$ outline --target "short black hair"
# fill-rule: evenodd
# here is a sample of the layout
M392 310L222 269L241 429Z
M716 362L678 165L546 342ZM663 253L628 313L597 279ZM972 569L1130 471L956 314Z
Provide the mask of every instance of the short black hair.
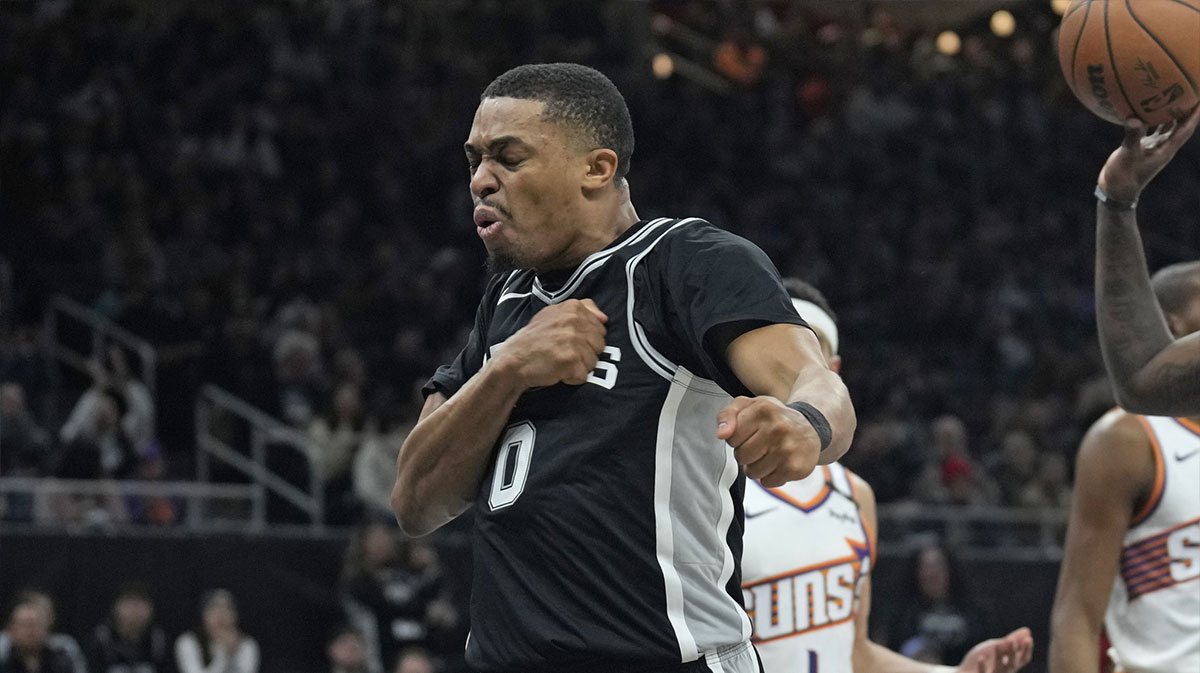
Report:
M573 63L524 64L509 70L492 81L481 95L481 99L505 97L542 102L545 106L543 119L566 126L579 135L595 148L610 148L617 154L618 160L615 177L617 181L623 180L628 172L634 148L634 136L631 118L623 95L606 76L593 68Z
M1161 269L1152 276L1151 283L1157 299L1164 313L1179 313L1186 309L1188 303L1194 299L1200 291L1200 261L1193 261L1170 265Z
M805 281L793 277L783 278L783 284L790 297L811 302L824 311L836 325L838 321L837 316L822 293L815 287Z

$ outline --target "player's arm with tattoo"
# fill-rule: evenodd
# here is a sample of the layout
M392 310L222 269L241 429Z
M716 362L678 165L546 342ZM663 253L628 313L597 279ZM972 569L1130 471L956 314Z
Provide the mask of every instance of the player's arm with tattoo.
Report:
M1099 187L1114 205L1097 204L1096 304L1099 336L1104 358L1119 403L1131 412L1159 415L1188 415L1200 408L1200 336L1173 339L1152 289L1134 209L1119 204L1134 204L1146 185L1170 160L1194 132L1200 120L1200 106L1185 120L1164 131L1147 135L1140 122L1127 122L1123 144L1108 159L1099 176Z
M1134 508L1150 489L1154 479L1154 462L1149 440L1136 417L1120 410L1114 410L1097 422L1089 431L1082 442L1076 464L1076 478L1062 564L1051 619L1052 632L1049 655L1050 673L1092 673L1097 670L1100 637L1105 613L1120 560L1123 539L1133 517Z
M404 443L397 458L397 477L391 503L401 528L409 535L425 535L455 518L471 505L489 466L493 447L522 393L531 388L561 383L583 384L596 365L597 355L604 350L605 317L591 300L569 300L543 309L523 328L504 342L503 347L449 399L437 392L428 398L419 420Z
M733 446L739 463L744 466L748 477L758 479L766 486L772 487L807 476L817 464L833 462L848 450L856 425L855 413L846 387L839 376L828 367L813 330L798 325L776 324L748 331L732 341L725 352L733 373L756 398L737 397L718 417L718 436ZM787 402L811 405L827 424L829 443L824 449L816 424L802 413L786 406Z

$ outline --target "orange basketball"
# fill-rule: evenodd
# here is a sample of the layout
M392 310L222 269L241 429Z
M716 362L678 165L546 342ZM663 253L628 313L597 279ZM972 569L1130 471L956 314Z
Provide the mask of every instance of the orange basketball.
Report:
M1150 125L1162 124L1174 118L1184 118L1200 101L1200 0L1074 0L1064 14L1058 39L1059 61L1066 79L1073 92L1092 112L1109 121L1120 124L1128 117L1137 117Z

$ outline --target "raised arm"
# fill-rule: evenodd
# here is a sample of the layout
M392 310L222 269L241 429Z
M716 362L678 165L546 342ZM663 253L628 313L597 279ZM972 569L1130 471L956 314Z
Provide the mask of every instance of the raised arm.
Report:
M494 445L520 395L530 388L560 383L583 384L595 366L598 354L604 350L605 317L590 300L570 300L543 309L523 328L504 342L496 354L449 399L437 392L428 397L418 423L406 439L397 458L397 477L390 501L401 529L410 536L425 535L455 518L471 505L487 471Z
M775 324L749 331L732 341L727 350L727 359L734 374L756 397L738 397L718 417L718 437L729 441L748 477L758 479L766 486L772 487L807 476L817 464L833 462L848 450L856 425L856 417L847 389L838 375L829 369L814 333L805 326ZM787 403L808 404L823 418L811 419L800 411L787 407ZM828 445L823 449L818 425L827 423Z
M1200 106L1185 121L1148 136L1143 125L1134 119L1126 123L1123 145L1111 154L1100 174L1098 185L1107 199L1097 205L1096 304L1099 336L1105 363L1119 403L1130 412L1157 415L1191 415L1200 410L1200 337L1173 339L1153 292L1138 227L1134 206L1143 189L1193 134L1200 119Z
M1051 618L1052 632L1049 656L1049 673L1094 673L1097 669L1100 633L1120 558L1123 538L1131 522L1135 504L1154 480L1154 464L1148 437L1136 417L1116 409L1096 423L1084 438L1077 458L1075 487L1063 559Z

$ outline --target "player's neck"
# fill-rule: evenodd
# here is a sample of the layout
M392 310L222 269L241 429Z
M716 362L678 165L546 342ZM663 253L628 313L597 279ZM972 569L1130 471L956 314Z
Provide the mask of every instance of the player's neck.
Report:
M576 242L571 246L569 256L536 269L539 275L563 271L571 272L589 256L610 246L640 220L628 196L627 188L615 195L621 197L605 203L597 203L588 211L581 214L581 225Z

